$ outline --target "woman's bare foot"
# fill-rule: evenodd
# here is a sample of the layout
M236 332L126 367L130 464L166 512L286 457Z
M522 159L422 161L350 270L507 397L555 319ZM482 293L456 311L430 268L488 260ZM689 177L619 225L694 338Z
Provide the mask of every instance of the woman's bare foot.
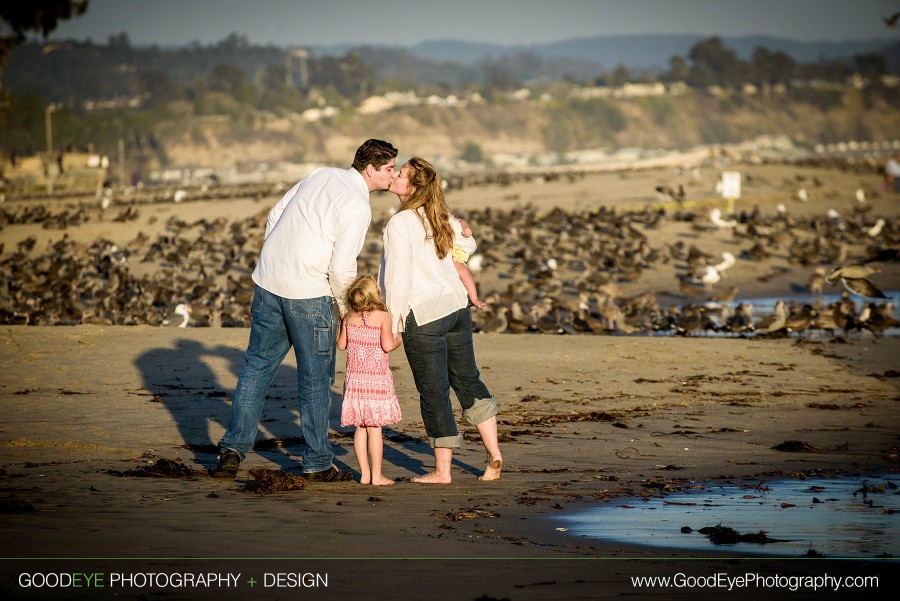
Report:
M371 475L369 474L362 474L359 483L364 485L366 484L370 484L371 482Z
M395 481L387 478L383 476L373 478L371 485L379 486L383 486L394 485Z
M424 476L411 478L411 482L429 484L451 484L451 478L449 475L443 476L438 475L436 472L430 472Z
M479 477L479 480L488 481L498 480L500 477L503 462L501 456L493 459L489 458L487 461L485 471L483 475Z

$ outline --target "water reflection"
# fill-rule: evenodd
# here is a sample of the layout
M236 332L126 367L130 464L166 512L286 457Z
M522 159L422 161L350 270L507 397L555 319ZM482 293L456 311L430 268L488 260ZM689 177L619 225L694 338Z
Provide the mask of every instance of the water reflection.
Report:
M618 501L558 518L571 535L656 547L704 550L726 550L755 555L806 556L810 549L829 557L871 557L900 555L900 496L896 474L874 477L849 477L767 482L757 488L732 484L711 484L701 491L644 500ZM782 541L763 544L742 542L716 546L698 530L717 525L727 526L744 535L764 530L770 538ZM686 525L691 531L681 531Z

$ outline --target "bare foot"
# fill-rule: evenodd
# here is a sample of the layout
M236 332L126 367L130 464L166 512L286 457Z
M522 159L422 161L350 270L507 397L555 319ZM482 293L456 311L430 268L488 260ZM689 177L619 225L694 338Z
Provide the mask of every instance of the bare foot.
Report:
M371 484L377 486L383 486L394 485L395 481L382 476L372 479Z
M483 475L479 477L479 480L488 481L499 480L502 468L502 458L499 457L494 459L489 459L486 465L485 471Z
M362 474L359 483L363 485L372 483L371 482L371 476L368 474Z
M435 472L431 472L422 477L410 478L411 482L429 484L451 484L451 478L449 475L445 476L440 476Z

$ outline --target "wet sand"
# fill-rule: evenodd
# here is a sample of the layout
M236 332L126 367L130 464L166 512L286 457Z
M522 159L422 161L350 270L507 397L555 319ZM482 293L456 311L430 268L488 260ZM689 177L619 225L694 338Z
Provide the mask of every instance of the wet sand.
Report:
M6 598L87 599L313 598L338 599L377 595L400 599L590 599L624 595L651 599L744 598L838 599L860 591L745 587L729 591L709 586L635 587L630 577L687 575L878 576L882 595L897 579L897 561L747 557L710 544L708 552L664 550L579 538L560 530L553 516L602 503L636 504L643 498L727 482L747 482L814 475L896 473L900 451L898 409L899 339L862 337L765 340L631 336L476 335L476 352L483 377L499 402L504 471L500 482L478 482L485 458L473 428L463 427L467 441L456 455L451 486L423 486L408 481L434 465L422 426L414 384L402 351L390 355L404 420L386 431L384 475L400 480L389 488L350 483L309 485L300 491L263 495L242 491L254 467L300 472L293 360L289 356L270 390L258 438L263 441L245 461L236 481L213 480L203 472L216 462L212 447L222 434L249 330L228 328L54 327L2 326L0 330L0 474L4 514L1 588ZM668 170L655 177L604 173L579 182L466 190L447 197L454 209L541 201L545 189L571 209L596 203L618 178L621 203L653 201L642 191L664 182ZM156 586L64 589L20 587L21 573L149 573L241 572L237 588ZM143 214L194 216L268 211L269 200L154 205ZM355 469L351 431L338 424L343 357L341 353L331 416L337 463ZM194 479L122 476L161 457L197 470ZM101 222L67 229L69 236L131 240L138 225ZM275 572L326 574L328 586L249 586ZM0 235L9 248L32 231L47 236L61 235L35 226L8 226ZM843 175L838 202L853 203L852 189L874 181ZM786 202L798 211L810 208L770 191L750 202ZM787 441L806 442L805 452L786 452L771 448ZM873 199L881 213L896 211L896 198ZM372 201L376 213L391 206L393 197L379 195ZM754 282L755 276L734 268L736 282ZM885 507L900 510L895 494L884 498ZM671 287L670 274L648 275ZM788 280L765 292L791 290ZM782 173L764 176L780 183Z

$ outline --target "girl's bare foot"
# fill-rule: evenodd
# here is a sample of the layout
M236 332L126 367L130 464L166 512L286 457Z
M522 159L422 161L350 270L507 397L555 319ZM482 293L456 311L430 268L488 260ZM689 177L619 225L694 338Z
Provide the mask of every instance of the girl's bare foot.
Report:
M485 471L483 475L479 477L479 480L488 481L499 480L502 468L502 457L498 457L493 459L489 458L487 461Z
M359 483L364 485L365 484L370 484L371 482L371 475L369 474L362 474Z
M381 486L394 485L395 481L382 476L378 477L374 477L371 484L377 486Z
M451 478L449 474L445 476L441 476L434 472L429 473L420 477L411 478L411 481L416 483L433 484L451 484Z

